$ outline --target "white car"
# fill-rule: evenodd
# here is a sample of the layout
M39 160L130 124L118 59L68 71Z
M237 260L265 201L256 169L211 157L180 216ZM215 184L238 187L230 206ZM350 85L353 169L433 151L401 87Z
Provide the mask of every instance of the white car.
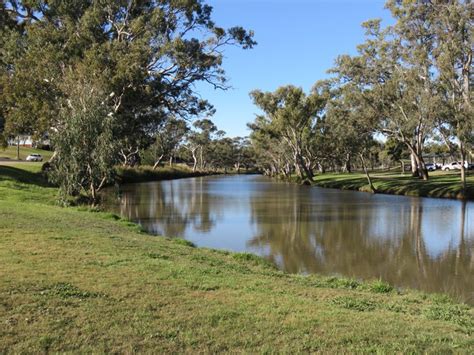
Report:
M429 171L435 171L437 168L436 164L432 163L429 163L425 165L426 169Z
M43 161L43 157L39 154L31 154L27 156L26 161L35 162L39 162Z
M461 170L462 162L458 161L459 162L454 162L447 164L443 165L442 170L444 171L457 170ZM464 166L467 170L468 166L468 165L465 161Z

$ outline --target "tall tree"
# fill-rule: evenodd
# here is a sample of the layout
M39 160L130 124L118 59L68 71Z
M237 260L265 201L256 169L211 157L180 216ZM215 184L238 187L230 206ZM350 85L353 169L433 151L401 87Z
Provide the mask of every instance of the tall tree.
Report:
M156 169L162 160L167 156L172 161L175 151L190 129L185 121L174 118L169 118L162 126L156 134L154 143L150 148L153 153L153 155L155 162L152 169Z
M444 114L440 121L439 130L449 147L453 142L457 143L463 164L466 159L468 147L474 143L474 116L472 88L473 78L473 52L474 32L473 5L470 0L454 0L448 1L432 0L429 5L433 10L434 15L429 20L432 25L436 46L434 53L436 67L439 74L439 83L443 94ZM466 168L462 163L461 172L461 180L465 191L466 188Z
M271 125L275 133L291 148L293 163L300 178L304 180L312 180L313 176L313 172L307 163L304 158L306 149L308 145L312 130L318 115L325 105L325 100L315 92L307 96L301 88L289 85L281 87L274 92L262 92L258 90L252 91L251 94L255 104L264 111L265 115L261 120L266 120L269 125Z
M117 161L118 143L114 137L114 131L117 126L116 107L114 101L109 96L107 92L94 85L92 81L84 79L78 82L78 73L72 73L63 84L68 86L68 92L73 94L68 100L63 102L59 110L59 119L60 125L51 137L57 153L57 158L52 162L51 179L59 185L62 198L65 202L68 196L76 196L82 193L89 197L93 206L98 200L98 193L103 186L113 178L113 167Z
M240 27L233 27L227 30L217 26L212 20L212 8L200 0L189 0L185 1L165 0L154 2L143 0L120 0L84 1L69 3L60 0L44 1L9 0L2 3L1 15L21 27L20 31L9 31L3 48L8 49L8 56L2 58L1 85L0 100L7 131L14 133L27 130L39 135L48 132L59 137L68 126L69 117L59 111L81 99L73 85L62 85L73 77L80 83L85 82L91 90L101 93L102 102L111 105L114 121L112 133L115 142L120 142L122 154L127 156L136 150L150 126L155 126L166 117L172 116L185 118L212 113L212 107L195 92L195 83L201 81L208 83L216 88L227 88L225 72L222 67L224 47L231 44L250 49L255 43L251 33ZM99 111L96 103L89 106L81 105L85 111L81 115L93 118ZM65 155L82 150L83 146L78 146L71 150L62 150L62 159L71 159ZM84 133L90 128L84 126Z
M354 88L358 88L360 100L366 103L368 110L373 116L376 129L381 133L402 142L410 150L414 163L414 173L426 180L428 175L423 158L423 145L427 138L431 134L434 123L438 96L432 79L433 75L431 61L432 42L429 30L424 24L422 20L424 13L420 14L412 11L393 12L400 19L395 26L382 30L380 26L380 20L373 20L363 23L368 37L366 42L358 47L359 55L354 57L340 55L332 72L338 73L342 85L351 84ZM403 18L408 15L413 17Z

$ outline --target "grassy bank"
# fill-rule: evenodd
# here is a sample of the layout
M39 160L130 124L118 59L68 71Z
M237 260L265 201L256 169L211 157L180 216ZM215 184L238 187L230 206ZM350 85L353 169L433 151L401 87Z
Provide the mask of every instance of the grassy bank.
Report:
M424 181L410 176L410 174L401 175L400 172L379 172L371 173L374 186L378 193L382 193L413 196L435 197L444 198L461 198L474 199L474 175L471 171L467 179L467 194L463 197L462 190L462 186L460 182L460 173L438 171L430 173L429 181ZM314 180L314 185L324 187L351 190L366 191L370 191L366 176L360 173L353 173L351 174L324 174L316 176Z
M82 208L61 208L55 205L56 190L47 186L31 164L26 172L20 165L0 168L0 351L22 352L59 351L90 352L122 352L145 351L152 352L287 351L375 351L390 352L455 351L469 353L474 351L474 311L472 307L455 303L443 296L428 295L412 291L397 291L379 281L364 283L346 279L291 275L276 270L261 259L250 255L194 248L184 241L147 236L135 225L108 213L92 212Z
M192 171L192 169L184 165L176 165L173 167L161 167L155 170L149 166L143 166L130 168L126 167L117 167L118 183L132 183L152 181L156 181L194 177L208 175L210 174L206 172Z

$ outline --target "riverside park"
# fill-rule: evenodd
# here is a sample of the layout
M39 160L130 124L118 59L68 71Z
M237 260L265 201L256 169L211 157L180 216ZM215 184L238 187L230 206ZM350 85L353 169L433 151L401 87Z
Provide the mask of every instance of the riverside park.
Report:
M0 6L0 353L474 353L474 115L472 89L473 22L471 1L306 1L167 0L41 1L6 0Z

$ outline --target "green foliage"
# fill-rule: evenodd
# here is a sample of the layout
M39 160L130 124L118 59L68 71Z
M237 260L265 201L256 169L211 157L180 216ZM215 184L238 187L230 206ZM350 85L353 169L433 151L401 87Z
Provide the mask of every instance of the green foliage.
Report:
M311 139L315 124L326 103L326 98L316 91L307 96L301 88L289 85L278 88L275 92L263 92L254 89L250 94L256 105L264 112L264 116L258 116L253 124L249 125L253 132L251 136L256 153L268 158L266 165L270 164L269 170L266 166L262 167L272 174L278 174L282 172L289 175L288 163L292 164L302 180L313 179L312 167L305 160L311 147Z
M97 202L97 191L113 178L113 168L117 161L118 143L114 136L114 131L117 125L117 120L112 105L107 104L107 96L86 80L72 76L67 84L70 95L60 110L59 124L57 130L52 137L53 143L57 154L52 164L52 169L50 173L51 180L58 185L64 199L68 196L77 196L81 193L86 193L93 203Z
M336 75L329 80L316 83L312 94L323 101L317 122L309 121L297 99L299 94L290 86L278 89L273 93L263 93L256 89L251 94L255 103L264 111L264 115L258 116L250 126L252 133L251 138L259 167L268 175L283 175L288 179L294 172L303 180L312 176L313 170L318 169L322 172L329 168L334 171L351 172L355 165L365 170L369 190L376 191L367 169L375 162L391 160L404 163L403 159L412 156L412 173L426 181L429 177L424 160L425 144L435 139L444 143L452 156L459 154L462 161L468 160L468 151L472 152L474 114L472 110L472 32L471 5L469 1L457 0L448 3L428 1L404 1L388 0L386 6L396 21L392 26L383 27L380 20L368 20L363 25L367 39L357 47L357 56L342 55L337 58L335 66L329 72ZM381 135L387 138L386 150L382 152L380 146L373 138ZM462 168L461 179L466 190L466 173Z
M120 157L125 165L137 163L139 150L146 147L161 125L172 117L177 121L213 113L212 106L196 93L195 84L201 80L219 88L227 88L225 72L222 67L223 57L222 46L234 45L250 49L255 43L252 32L237 26L227 29L219 28L212 20L212 7L199 0L151 2L144 1L130 2L106 0L99 5L95 2L79 2L65 6L61 1L36 1L9 0L2 3L0 10L2 21L1 35L2 55L0 62L0 117L5 118L5 130L8 135L29 134L39 137L47 133L53 138L54 149L60 150L59 162L55 163L55 178L64 194L77 194L86 187L92 200L96 199L95 190L100 188L101 182L112 179L111 163ZM94 159L81 163L83 157L94 155ZM71 160L71 170L65 165L64 160ZM166 133L160 137L170 138ZM165 143L167 152L170 144ZM84 164L89 171L84 172Z
M163 122L163 123L155 134L155 140L148 150L149 159L148 164L153 165L155 169L164 158L173 158L179 145L189 130L186 122L175 118L171 118ZM148 162L145 159L144 163Z

